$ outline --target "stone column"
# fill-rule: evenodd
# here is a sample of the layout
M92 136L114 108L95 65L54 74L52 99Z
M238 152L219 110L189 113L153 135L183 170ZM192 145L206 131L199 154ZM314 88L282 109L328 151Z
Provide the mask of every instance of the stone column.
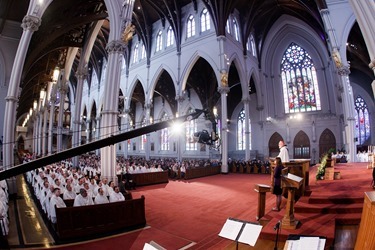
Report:
M112 40L107 44L108 58L106 81L104 87L104 102L102 114L101 133L101 139L117 134L118 126L117 122L118 114L118 99L121 70L121 65L122 55L126 48L125 44L121 41L117 40ZM112 145L102 148L101 149L101 166L102 177L116 182L117 178L115 169L116 165L116 145Z
M342 87L339 89L342 89L343 102L344 108L343 106L344 115L346 142L346 149L349 156L350 162L354 162L356 158L356 153L355 130L355 109L353 93L349 78L350 71L348 66L343 66L338 69L338 74L340 75Z
M60 82L60 84L58 84L58 88L60 95L59 111L58 115L57 134L57 152L61 152L62 150L62 140L63 126L64 110L64 106L65 98L67 91L68 88L67 83L63 82Z
M369 54L371 62L369 63L369 67L373 70L374 76L375 74L375 17L375 6L374 1L368 1L348 0L351 5L357 21L362 32ZM375 97L375 79L372 83L372 88Z
M218 91L221 95L221 109L222 129L221 133L222 139L222 167L221 172L224 173L228 173L228 124L227 119L228 121L227 110L227 95L229 92L229 87L220 87L219 86Z
M97 118L96 116L96 121L95 136L96 140L99 140L100 138L100 124L101 118L99 115ZM97 149L96 151L96 155L100 155L100 149Z
M35 159L36 156L38 152L38 118L37 111L38 110L34 109L33 116L33 158Z
M249 105L250 101L250 97L247 97L242 100L242 101L244 105L245 117L245 156L245 161L251 160L249 159L251 158L250 151L250 139L251 141L250 134L250 109Z
M43 118L43 123L42 140L42 156L46 156L47 144L48 133L47 126L48 108L48 104L46 103L44 107Z
M54 117L55 111L56 93L56 86L53 86L53 88L50 101L51 101L50 107L49 120L48 139L48 153L49 155L53 154L53 131Z
M186 134L183 131L182 135L180 134L177 135L176 147L177 151L177 158L180 163L182 160L182 152L183 148L182 141L182 136ZM179 116L182 115L182 105L185 99L183 96L177 95L175 98L176 101L177 99L178 105L177 111ZM186 141L186 138L185 139Z
M37 140L38 144L37 145L37 155L40 157L42 154L42 132L43 116L43 108L41 108L38 113L38 131Z
M77 70L76 74L77 80L77 84L75 98L74 116L73 121L73 134L72 139L73 147L78 147L81 143L81 116L80 118L81 112L82 95L83 89L83 84L88 75L88 71L87 67L82 67ZM79 156L75 156L72 160L73 162L73 166L78 166L79 160Z
M37 31L41 23L41 18L34 16L28 15L23 18L21 27L23 28L23 31L18 47L15 57L12 70L10 77L9 86L7 96L5 99L4 126L3 133L3 166L7 169L14 166L14 154L13 150L15 138L16 112L17 105L18 99L19 86L27 52L32 35L36 31Z
M150 133L149 133L147 134L146 135L145 153L145 157L147 161L150 160L151 143L150 142ZM152 123L150 122L151 112L152 104L150 103L146 103L145 105L146 117L145 115L146 122L146 126L150 125Z

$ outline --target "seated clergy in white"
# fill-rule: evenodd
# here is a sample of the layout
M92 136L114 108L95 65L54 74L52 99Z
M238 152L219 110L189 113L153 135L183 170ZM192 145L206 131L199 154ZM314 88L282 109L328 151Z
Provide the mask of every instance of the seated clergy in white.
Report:
M71 184L67 184L66 187L65 191L63 193L63 198L64 200L75 199L76 195L76 193L74 192Z
M125 198L121 192L119 192L119 187L117 186L114 187L114 193L113 191L110 195L110 197L109 201L112 202L124 201L125 199Z
M54 188L53 193L50 200L50 214L49 212L51 222L54 223L56 223L56 211L55 207L58 208L66 207L66 205L63 200L60 196L60 189L58 188Z
M80 192L76 197L74 201L73 207L81 206L92 205L94 204L92 198L88 196L87 192L83 187L82 189L81 187Z
M102 204L109 203L109 201L107 197L107 196L104 195L104 192L102 188L98 188L98 194L95 196L94 200L94 204Z

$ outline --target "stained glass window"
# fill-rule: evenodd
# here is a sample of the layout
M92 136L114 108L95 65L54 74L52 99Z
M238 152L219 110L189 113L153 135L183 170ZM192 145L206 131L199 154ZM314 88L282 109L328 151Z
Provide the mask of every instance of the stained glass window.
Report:
M195 21L193 15L190 15L188 19L187 26L187 38L189 38L195 35Z
M210 16L207 10L208 9L203 9L201 16L201 32L208 31L206 30L210 30Z
M320 98L316 70L309 54L305 50L295 43L291 43L284 54L281 63L281 75L283 88L283 92L285 112L288 113L304 112L321 110Z
M245 150L246 148L246 132L245 123L246 119L245 115L245 111L246 110L242 109L238 116L237 121L237 149L240 150ZM249 141L249 147L251 150L251 134L250 132ZM251 131L250 123L250 119L248 120L249 124L249 131Z
M161 150L169 150L169 129L168 127L161 130ZM162 121L165 121L169 119L167 114L165 112L164 115L162 117Z
M367 139L369 138L370 134L370 121L369 114L366 102L364 100L361 96L357 96L356 100L355 101L355 108L356 112L355 116L356 125L356 129L355 134L356 132L356 138L358 138L358 142L360 145L364 144Z

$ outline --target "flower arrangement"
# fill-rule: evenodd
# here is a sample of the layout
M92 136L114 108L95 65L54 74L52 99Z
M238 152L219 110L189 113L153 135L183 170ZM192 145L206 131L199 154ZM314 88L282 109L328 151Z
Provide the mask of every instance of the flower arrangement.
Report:
M327 160L329 155L330 154L326 153L322 155L321 162L317 170L316 175L316 180L319 180L324 178L325 170L327 164Z

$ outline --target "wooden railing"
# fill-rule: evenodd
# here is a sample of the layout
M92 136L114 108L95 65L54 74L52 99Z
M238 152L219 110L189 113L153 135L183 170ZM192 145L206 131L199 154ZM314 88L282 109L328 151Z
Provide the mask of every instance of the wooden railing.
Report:
M145 199L143 195L142 198L104 204L76 207L56 208L56 214L57 220L56 227L56 233L60 240L65 240L80 239L105 234L119 230L133 229L142 227L146 225L145 210Z

